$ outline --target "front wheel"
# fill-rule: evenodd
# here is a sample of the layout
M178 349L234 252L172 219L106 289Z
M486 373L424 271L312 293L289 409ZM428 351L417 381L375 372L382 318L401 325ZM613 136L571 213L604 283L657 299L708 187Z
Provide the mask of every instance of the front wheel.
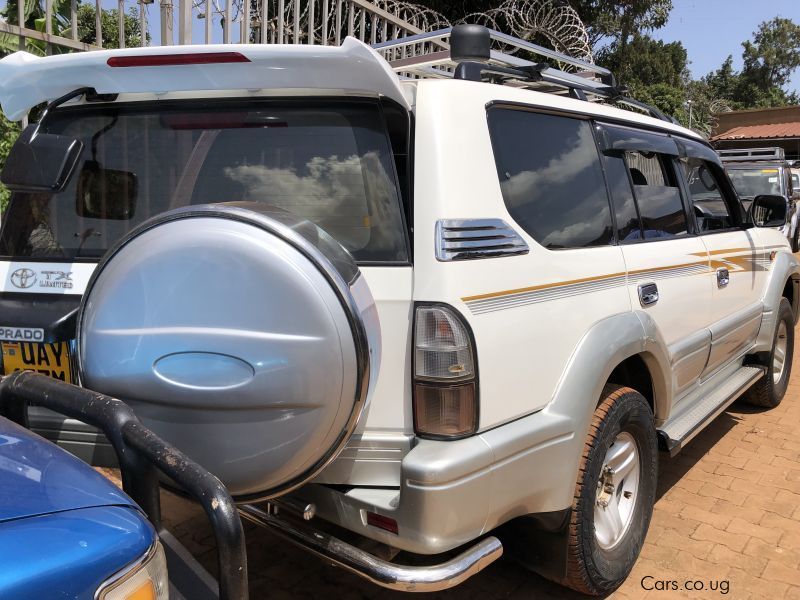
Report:
M744 400L753 405L768 408L773 408L779 405L785 394L787 388L792 366L794 339L794 315L790 303L786 298L782 298L777 313L778 318L771 351L769 355L767 373L745 393Z
M593 595L607 594L617 588L630 573L642 547L649 525L655 500L658 462L657 441L652 412L645 398L633 389L615 385L607 385L603 391L603 398L594 414L580 464L568 532L568 553L566 574L562 583L580 592Z

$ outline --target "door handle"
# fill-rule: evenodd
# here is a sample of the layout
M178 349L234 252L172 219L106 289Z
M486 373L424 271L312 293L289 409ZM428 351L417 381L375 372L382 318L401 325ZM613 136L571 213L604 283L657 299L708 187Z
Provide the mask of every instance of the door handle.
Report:
M716 271L716 276L718 288L722 288L727 286L729 284L730 280L729 270L726 268L718 268Z
M643 307L655 304L659 299L659 294L657 286L655 283L645 283L638 286L638 294L640 302Z

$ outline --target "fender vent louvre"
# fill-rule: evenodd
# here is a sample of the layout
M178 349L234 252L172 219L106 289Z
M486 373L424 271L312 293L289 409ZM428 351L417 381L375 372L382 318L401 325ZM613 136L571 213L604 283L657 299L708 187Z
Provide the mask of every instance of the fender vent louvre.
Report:
M529 247L519 234L504 221L500 219L448 219L437 221L435 233L436 237L436 258L440 261L449 261L491 258L524 254L529 253Z

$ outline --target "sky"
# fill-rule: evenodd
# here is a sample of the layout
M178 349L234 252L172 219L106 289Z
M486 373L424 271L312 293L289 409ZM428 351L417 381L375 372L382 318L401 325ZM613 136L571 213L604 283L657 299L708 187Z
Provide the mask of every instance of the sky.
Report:
M667 42L680 41L687 50L693 77L698 78L718 68L729 55L733 55L734 68L738 70L742 67L742 42L751 38L760 23L778 16L788 18L800 24L800 0L673 0L673 8L667 26L652 32L652 36ZM788 89L800 92L800 69L796 69Z

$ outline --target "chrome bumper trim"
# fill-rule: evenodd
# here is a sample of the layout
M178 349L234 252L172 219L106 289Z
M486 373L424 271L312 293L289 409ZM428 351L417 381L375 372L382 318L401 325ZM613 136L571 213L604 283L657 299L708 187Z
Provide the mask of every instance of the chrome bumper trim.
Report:
M298 522L290 522L251 504L245 504L238 507L242 517L258 525L268 528L283 538L339 566L376 584L389 589L412 592L434 592L454 587L480 571L503 555L502 543L495 537L488 536L451 560L432 566L407 566L391 563L325 533Z

